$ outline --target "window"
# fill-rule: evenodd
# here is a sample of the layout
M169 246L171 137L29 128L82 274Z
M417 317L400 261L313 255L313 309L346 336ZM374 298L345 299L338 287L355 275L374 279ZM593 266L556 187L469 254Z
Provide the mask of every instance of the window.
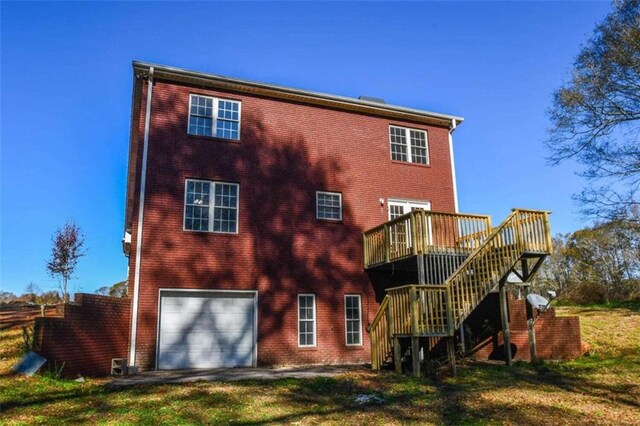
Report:
M345 295L345 313L346 335L346 342L347 346L362 345L361 326L361 299L360 295Z
M316 194L316 215L317 219L322 219L338 221L342 221L342 194L337 193L317 191Z
M403 206L398 204L399 205L389 203L389 220L392 220L404 214L404 210Z
M190 108L188 133L194 135L209 136L213 136L226 139L239 140L241 107L240 102L205 96L190 94Z
M187 230L223 233L238 233L239 184L215 182L188 179L186 183L185 200L185 215L184 228Z
M390 131L389 135L390 139L391 155L392 160L421 164L429 164L427 136L426 131L394 126L390 126Z
M300 347L311 346L316 346L315 301L315 295L311 294L298 294L298 344Z

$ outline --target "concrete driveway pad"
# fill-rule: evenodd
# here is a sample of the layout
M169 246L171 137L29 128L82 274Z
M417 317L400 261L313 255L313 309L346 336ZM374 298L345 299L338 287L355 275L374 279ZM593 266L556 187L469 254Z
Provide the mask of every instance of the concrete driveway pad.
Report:
M310 366L279 368L227 368L200 370L161 370L145 372L136 375L117 378L110 382L108 386L119 387L123 386L189 383L200 381L228 381L251 380L271 380L287 378L303 378L330 377L349 372L366 369L361 365L323 365L319 366Z

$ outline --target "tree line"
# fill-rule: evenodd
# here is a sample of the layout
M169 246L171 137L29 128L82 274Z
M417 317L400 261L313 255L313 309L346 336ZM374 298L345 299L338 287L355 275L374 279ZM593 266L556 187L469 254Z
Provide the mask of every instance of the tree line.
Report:
M535 290L539 292L556 291L559 298L571 303L588 304L635 300L640 299L640 223L636 220L613 220L565 234L558 234L553 238L554 252L547 258L533 284Z

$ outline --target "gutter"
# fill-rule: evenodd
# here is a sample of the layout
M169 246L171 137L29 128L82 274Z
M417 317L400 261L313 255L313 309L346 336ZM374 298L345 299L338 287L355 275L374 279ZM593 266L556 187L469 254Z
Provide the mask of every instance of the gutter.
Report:
M136 254L134 276L134 284L132 306L131 334L129 360L129 368L135 369L135 364L138 314L139 292L141 261L144 208L148 152L151 108L153 89L154 68L152 65L148 71L147 95L143 147L143 151L141 171L140 197L138 213L138 219L136 241Z
M449 143L450 160L452 177L452 182L454 201L454 207L455 213L459 213L458 197L457 188L457 181L456 176L454 156L453 147L453 138L452 133L456 130L457 126L456 120L452 119L448 135Z

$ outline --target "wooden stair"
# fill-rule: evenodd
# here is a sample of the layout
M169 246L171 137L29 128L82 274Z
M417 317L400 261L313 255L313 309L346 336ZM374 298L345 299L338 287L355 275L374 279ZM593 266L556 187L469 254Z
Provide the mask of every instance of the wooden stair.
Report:
M440 284L422 283L389 288L374 319L369 327L371 345L372 369L377 370L389 359L393 359L397 370L401 370L401 339L411 339L413 373L419 375L420 367L420 338L446 338L450 363L455 372L455 355L453 345L453 337L465 320L491 291L498 287L501 293L501 308L504 326L506 319L506 286L508 277L513 274L528 283L552 249L551 236L548 218L549 212L519 209L515 209L497 228L490 228L490 222L486 222L491 234L477 232L470 252L462 264ZM434 236L420 237L417 224L421 222L423 230L430 227L424 224L434 223L429 217L431 212L417 213L418 218L406 217L403 235L412 235L413 246L419 242L423 245L417 250L412 247L405 248L401 257L407 257L406 251L418 256L436 248L429 247L428 241L433 241ZM385 248L369 244L369 252L377 253L379 260L394 262L392 254ZM378 237L378 241L388 246L391 241ZM447 250L454 254L460 254L459 250ZM367 254L365 249L365 268L367 265ZM368 241L365 232L365 248ZM380 257L380 253L385 253L385 258ZM390 229L389 236L394 234Z

